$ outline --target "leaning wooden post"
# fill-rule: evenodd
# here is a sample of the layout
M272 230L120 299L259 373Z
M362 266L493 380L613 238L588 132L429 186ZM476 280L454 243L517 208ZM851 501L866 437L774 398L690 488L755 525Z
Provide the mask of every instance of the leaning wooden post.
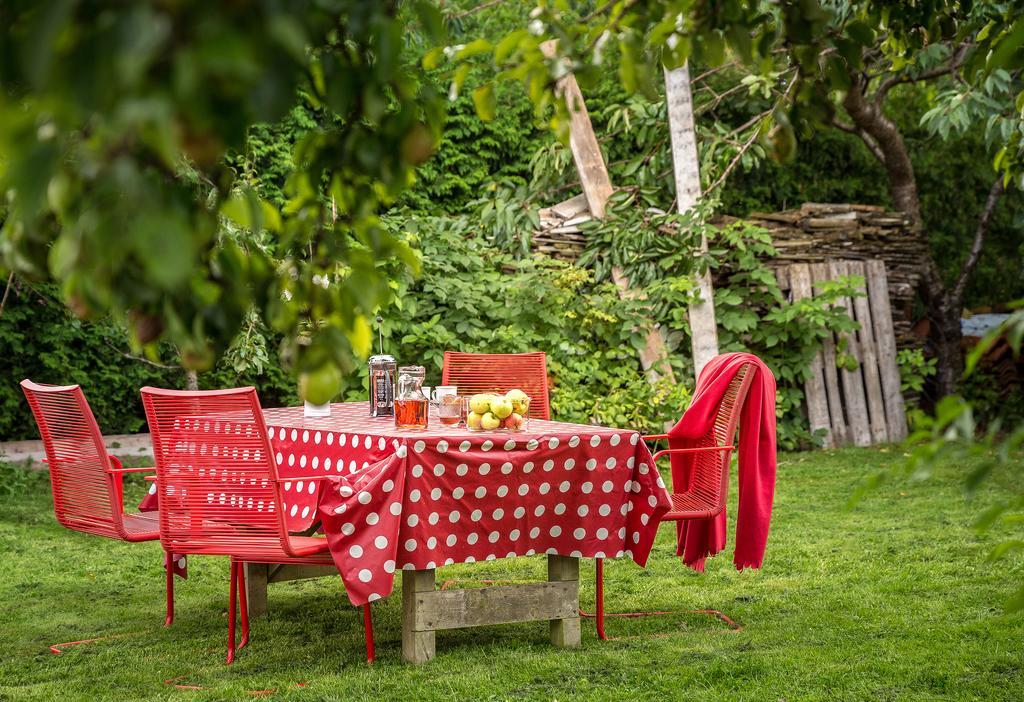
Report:
M691 87L688 65L684 63L682 67L665 71L666 95L678 208L679 213L684 213L695 205L701 196L701 188ZM700 301L690 304L688 313L691 330L692 349L696 378L710 359L718 354L718 342L714 303L714 292L710 271L706 271L696 278ZM707 251L706 239L702 233L700 247L702 253Z
M577 81L572 73L567 73L557 80L557 93L565 99L570 116L569 134L570 146L591 217L599 220L605 216L605 205L614 190ZM649 383L654 384L664 377L672 381L673 375L664 341L656 326L647 330L645 348L638 354ZM630 291L628 279L620 268L614 267L610 274L622 297L637 296L636 291ZM556 40L550 40L541 44L541 51L549 58L556 56Z

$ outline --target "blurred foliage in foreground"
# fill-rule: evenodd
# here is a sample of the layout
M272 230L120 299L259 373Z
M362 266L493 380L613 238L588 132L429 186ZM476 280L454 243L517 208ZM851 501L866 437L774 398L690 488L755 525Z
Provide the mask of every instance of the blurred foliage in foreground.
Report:
M907 460L896 468L874 474L865 480L853 499L854 504L884 482L899 477L908 477L915 481L927 481L940 466L972 464L974 468L963 476L963 490L970 499L983 483L995 483L1003 496L979 515L973 524L978 531L999 530L1002 538L988 553L989 562L994 563L1024 551L1024 420L1020 418L1010 421L996 419L984 427L978 424L975 404L961 396L947 396L938 403L934 416L917 413L913 431L907 442L910 449ZM1024 300L1016 304L1018 309L1000 326L990 331L968 356L967 373L968 379L975 372L982 357L998 340L1006 339L1016 357L1020 357L1024 335ZM1004 604L1007 612L1024 611L1024 581Z

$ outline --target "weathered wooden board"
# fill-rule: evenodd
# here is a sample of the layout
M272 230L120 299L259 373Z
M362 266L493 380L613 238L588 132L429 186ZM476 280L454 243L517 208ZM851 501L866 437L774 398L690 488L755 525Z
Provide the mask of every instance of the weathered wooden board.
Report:
M557 91L564 98L570 117L570 147L580 179L581 185L589 207L590 214L597 219L603 218L607 201L613 191L612 184L577 81L572 73L566 73L557 81ZM549 58L554 56L556 51L556 40L550 40L541 44L541 51Z
M577 647L581 645L581 623L579 613L579 592L578 588L579 572L579 558L570 557L548 554L548 578L549 582L572 587L571 611L568 615L550 619L550 636L552 644L559 647Z
M271 565L268 575L268 583L284 582L293 580L319 577L338 576L338 569L333 565Z
M844 406L840 392L840 386L838 370L836 364L836 350L834 340L830 337L824 340L822 352L823 367L834 445L846 445L850 439L848 428L845 417ZM825 263L810 265L813 283L820 283L831 279Z
M434 630L418 630L413 625L416 615L417 597L425 593L435 592L435 571L431 569L418 571L402 570L402 651L403 659L412 663L424 663L434 658L436 649L436 636Z
M855 446L867 446L871 444L871 437L868 416L867 404L861 371L859 367L853 370L843 369L840 373L845 404L852 442ZM847 353L855 358L860 366L860 350L857 338L855 333L843 334ZM827 263L830 278L835 279L845 275L845 264L839 260ZM848 314L854 314L851 298L841 298L840 304L845 307Z
M810 367L810 376L805 385L805 400L811 432L825 430L823 442L827 448L835 445L829 413L828 400L825 383L823 354L815 354ZM813 290L810 269L807 264L796 264L787 269L788 282L794 301L813 297Z
M577 582L544 582L536 583L424 592L416 592L416 606L412 613L411 625L415 631L430 631L543 620L569 618L578 615Z
M245 563L247 603L250 617L254 618L266 614L268 607L268 584L308 578L325 577L338 577L338 570L332 565L298 565L251 563Z
M872 309L872 320L877 347L877 355L880 378L886 411L886 421L888 440L892 442L903 441L907 436L907 428L904 399L901 390L900 376L896 356L896 345L893 321L890 305L889 289L885 263L876 259L865 262L868 298Z
M415 663L427 662L436 655L436 631L479 626L549 620L552 643L563 648L580 646L579 581L579 558L548 555L548 582L543 582L457 590L435 590L435 570L402 571L402 652L404 660Z
M805 406L812 431L825 429L824 446L837 446L851 443L861 446L903 440L906 436L905 410L896 361L896 343L889 301L885 265L883 261L837 260L824 263L807 264L794 263L775 273L780 284L788 288L794 301L814 295L824 282L843 276L861 276L864 280L863 295L838 301L861 327L857 332L844 335L842 341L846 351L858 362L855 370L837 370L836 364L838 339L827 338L821 350L811 364L809 377L805 383Z
M575 217L600 219L604 217L606 204L614 189L578 84L573 74L568 72L558 79L557 91L565 100L570 116L569 132L571 149L589 213L576 212ZM646 344L639 354L641 365L649 381L653 384L663 377L672 381L673 373L668 358L668 350L659 328L655 326L646 330ZM571 260L574 247L581 253L582 245L562 247L550 243L551 238L559 236L550 227L541 230L542 236L535 236L535 241L542 242L537 249L550 254L567 254ZM612 271L612 278L624 298L641 294L630 289L628 281L620 269L616 266ZM549 58L556 55L556 39L541 43L540 50ZM567 229L574 236L578 228L561 222L555 226L559 229ZM564 209L577 210L577 203ZM574 202L570 200L554 207L559 207ZM553 207L549 215L557 216Z
M267 596L268 574L269 564L257 563L245 563L246 579L247 605L250 619L265 615L268 607Z
M872 444L884 443L888 440L884 403L876 354L877 343L875 339L869 300L866 295L866 284L858 288L864 292L864 296L854 297L853 302L854 319L861 325L857 333L860 369L862 373L869 414L868 420ZM864 264L860 261L845 261L844 266L847 275L865 277Z

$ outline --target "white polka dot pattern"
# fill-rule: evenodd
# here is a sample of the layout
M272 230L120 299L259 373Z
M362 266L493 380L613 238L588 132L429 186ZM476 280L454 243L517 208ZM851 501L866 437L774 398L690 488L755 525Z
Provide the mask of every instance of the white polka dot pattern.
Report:
M526 435L481 435L437 425L424 431L396 430L391 419L369 419L366 403L334 404L330 418L304 418L300 407L265 411L274 452L283 454L278 468L282 480L286 516L292 529L308 505L307 524L319 515L352 604L359 605L391 594L395 571L540 553L554 553L584 557L629 555L641 565L646 561L657 525L670 503L647 449L634 432L532 419ZM327 476L327 480L309 481L310 476Z

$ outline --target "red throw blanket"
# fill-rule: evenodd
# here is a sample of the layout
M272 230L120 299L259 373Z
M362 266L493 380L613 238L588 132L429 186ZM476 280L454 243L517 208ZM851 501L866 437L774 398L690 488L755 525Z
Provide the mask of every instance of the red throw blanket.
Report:
M680 420L668 433L670 448L689 448L699 445L697 441L713 427L719 404L733 378L744 364L752 362L753 380L741 410L738 454L738 512L736 528L734 563L739 570L748 567L759 568L762 564L770 523L776 476L776 455L775 378L766 365L754 355L745 353L719 354L701 372L691 405ZM714 518L682 521L677 523L678 553L688 566L703 573L705 559L723 550L726 544L727 518L724 511ZM695 454L671 454L671 473L675 489L681 490L688 486Z

